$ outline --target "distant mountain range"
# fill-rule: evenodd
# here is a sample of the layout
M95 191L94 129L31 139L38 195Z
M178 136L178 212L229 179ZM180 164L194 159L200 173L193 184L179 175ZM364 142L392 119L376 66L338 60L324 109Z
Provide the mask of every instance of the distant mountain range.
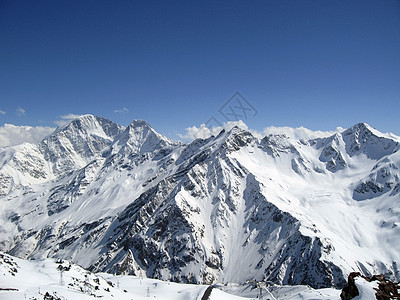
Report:
M142 274L148 277L174 281L206 284L265 280L280 284L307 284L313 287L342 287L349 273L355 271L367 275L383 273L394 280L400 280L398 265L400 255L400 137L381 133L363 122L340 133L310 140L296 140L283 135L269 135L261 139L237 127L206 139L199 139L187 144L172 141L158 133L147 122L135 120L127 128L100 117L84 115L57 129L38 144L24 144L4 149L0 153L0 250L20 258L33 259L52 257L70 260L90 270L122 274Z

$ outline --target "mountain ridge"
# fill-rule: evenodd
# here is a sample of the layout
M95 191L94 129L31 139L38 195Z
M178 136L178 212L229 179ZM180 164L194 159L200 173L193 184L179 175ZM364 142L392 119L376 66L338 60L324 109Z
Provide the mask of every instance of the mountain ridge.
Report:
M144 121L136 120L125 128L102 118L86 115L58 129L43 141L54 140L55 147L29 145L3 150L0 154L0 173L1 211L0 250L22 258L58 257L72 260L93 271L104 271L121 274L144 274L148 277L196 283L243 282L250 279L269 280L282 284L308 284L314 287L342 286L350 271L359 271L366 275L381 272L399 279L397 266L399 247L384 237L399 237L398 214L399 182L399 142L363 123L328 138L297 140L281 135L269 135L260 140L246 130L235 128L206 139L198 139L188 144L173 142L158 133ZM44 156L45 150L54 152L54 156Z

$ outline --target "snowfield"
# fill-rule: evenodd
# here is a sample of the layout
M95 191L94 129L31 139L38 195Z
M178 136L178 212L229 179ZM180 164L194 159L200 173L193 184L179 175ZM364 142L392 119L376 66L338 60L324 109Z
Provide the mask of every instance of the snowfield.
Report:
M33 261L22 260L5 254L0 253L0 299L43 299L47 293L57 299L93 299L97 298L108 299L125 299L144 300L148 299L181 300L201 300L208 287L203 285L181 284L139 277L122 275L117 276L105 273L94 274L66 261L45 260ZM296 286L290 287L273 286L267 288L263 287L261 294L272 299L338 299L340 291L333 289L314 290L309 287ZM260 289L250 284L242 286L235 285L214 287L208 300L225 300L254 299L258 298ZM70 269L61 273L60 266Z
M84 115L61 127L38 144L26 144L2 149L0 153L0 250L15 257L37 261L49 258L65 259L95 274L133 275L132 284L137 277L160 279L159 287L164 286L164 281L190 284L217 285L221 291L232 293L228 286L241 288L250 282L270 282L280 287L264 287L265 291L282 298L287 297L307 297L307 284L325 296L323 288L343 288L351 271L368 276L382 273L394 281L399 281L400 237L400 138L391 134L384 134L362 122L342 132L309 140L298 140L282 135L269 135L261 139L237 127L206 139L199 139L187 144L171 141L157 132L147 122L135 120L126 128L100 117ZM234 295L254 297L258 294L246 295L244 291ZM196 285L192 288L200 293Z

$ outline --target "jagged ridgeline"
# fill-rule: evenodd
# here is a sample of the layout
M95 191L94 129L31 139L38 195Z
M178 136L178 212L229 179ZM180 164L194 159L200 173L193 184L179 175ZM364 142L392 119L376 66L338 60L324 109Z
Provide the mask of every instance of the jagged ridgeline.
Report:
M199 139L187 144L171 141L157 132L144 121L133 121L127 128L100 117L84 115L59 128L37 145L25 144L0 150L0 250L21 258L31 259L52 257L70 260L90 270L124 274L132 274L180 282L211 283L244 282L250 280L266 280L281 284L306 284L316 287L342 287L349 273L355 271L368 275L382 272L395 281L400 279L397 265L400 259L400 166L399 137L381 133L366 124L361 123L333 136L307 140L296 140L283 135L269 135L260 140L248 132L237 128L206 139Z

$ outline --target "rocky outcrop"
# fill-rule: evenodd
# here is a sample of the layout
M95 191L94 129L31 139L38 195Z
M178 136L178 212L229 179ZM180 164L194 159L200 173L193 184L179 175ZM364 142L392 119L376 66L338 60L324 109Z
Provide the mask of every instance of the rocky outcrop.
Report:
M376 290L375 296L377 300L383 300L400 299L400 295L399 293L400 287L399 283L395 283L389 280L387 280L383 274L375 275L371 277L362 276L359 272L352 272L348 277L348 281L346 286L342 290L340 296L342 300L349 300L354 298L359 295L359 291L356 285L355 280L356 277L360 277L368 282L372 282L377 281L378 285L378 288L374 288L375 292Z

